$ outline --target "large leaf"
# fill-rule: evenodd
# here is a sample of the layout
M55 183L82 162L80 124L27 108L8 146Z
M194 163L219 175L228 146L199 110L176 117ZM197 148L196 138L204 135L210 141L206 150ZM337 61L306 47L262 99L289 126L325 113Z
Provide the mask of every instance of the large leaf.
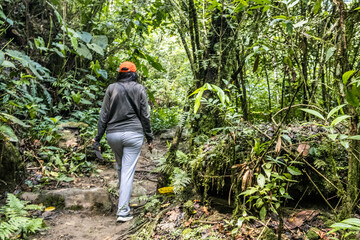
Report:
M92 43L96 44L102 48L104 51L105 49L106 48L108 44L108 40L107 36L103 35L97 35L99 36L94 36L91 42Z
M89 49L84 44L80 43L80 45L79 45L77 50L76 51L79 55L84 57L90 60L92 60L92 55Z
M106 70L102 69L99 69L98 71L97 69L97 73L102 76L105 80L108 78L108 74Z
M264 221L266 216L267 210L265 206L263 206L260 211L259 216L262 221Z
M28 56L25 53L14 50L6 50L6 54L12 57L17 60L21 63L23 67L29 68L35 75L37 77L41 80L43 80L44 77L49 77L49 73L50 71L46 68L42 66L38 63L34 61Z
M101 55L102 56L104 55L104 51L103 50L99 45L92 43L91 44L87 44L87 47L92 50Z
M83 32L76 32L76 33L80 38L80 39L86 43L90 43L91 39L92 39L92 35L90 33L82 31Z
M194 112L196 114L200 106L201 99L203 94L206 89L204 88L205 87L201 88L197 95L195 99Z
M325 62L327 62L333 55L336 50L336 48L335 47L331 47L327 50L325 58Z
M339 111L340 109L346 105L347 104L343 104L341 105L340 105L334 108L328 113L327 118L328 119L335 113Z
M353 70L350 71L347 71L347 72L343 74L342 78L344 85L346 85L349 79L352 75L352 74L356 72Z
M352 117L348 115L343 115L338 117L332 121L331 126L335 126L336 125L342 121L346 119Z
M357 98L356 93L355 95L352 88L349 92L348 90L345 91L346 95L346 99L349 104L355 107L358 107L360 103L358 97Z
M2 117L14 123L18 124L23 127L31 127L19 119L12 115L5 113L0 113L0 117Z
M318 112L314 110L310 109L299 109L301 110L311 114L320 118L324 120L326 119Z
M346 219L342 221L343 223L348 224L355 226L360 227L360 219L358 218L348 218L350 219Z
M18 139L11 127L10 127L6 125L0 125L0 139L7 140L14 142L18 142Z

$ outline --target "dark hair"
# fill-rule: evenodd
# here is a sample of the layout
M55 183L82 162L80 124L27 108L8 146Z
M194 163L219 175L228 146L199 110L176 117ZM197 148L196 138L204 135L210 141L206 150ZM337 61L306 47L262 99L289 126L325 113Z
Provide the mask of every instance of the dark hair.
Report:
M137 73L135 72L119 72L117 76L116 82L117 81L125 80L126 79L128 81L133 81L137 82L138 78Z

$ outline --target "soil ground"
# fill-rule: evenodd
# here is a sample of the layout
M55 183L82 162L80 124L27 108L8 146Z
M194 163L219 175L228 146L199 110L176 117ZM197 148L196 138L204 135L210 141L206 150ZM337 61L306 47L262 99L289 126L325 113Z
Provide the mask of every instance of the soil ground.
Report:
M49 228L48 230L34 236L30 239L47 240L66 240L70 239L83 240L109 240L126 239L128 230L133 221L122 223L116 223L116 215L117 197L113 197L112 200L115 206L112 212L107 214L99 214L91 212L66 210L50 212L47 216L44 216L45 221ZM137 164L134 182L141 182L142 186L146 186L148 195L154 194L156 190L157 180L157 174L153 172L156 166L155 159L161 157L166 153L167 149L166 143L161 142L155 139L153 155L149 153L146 145L144 144L141 155ZM109 189L109 183L117 181L117 173L111 164L99 166L99 174L88 177L77 178L71 186L64 184L67 188L71 187L82 188L88 188L103 187Z

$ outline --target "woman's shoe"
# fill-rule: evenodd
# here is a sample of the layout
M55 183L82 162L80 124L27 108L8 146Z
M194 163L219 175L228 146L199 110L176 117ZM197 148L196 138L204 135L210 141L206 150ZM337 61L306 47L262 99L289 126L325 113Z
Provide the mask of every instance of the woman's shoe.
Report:
M118 216L117 218L117 222L124 222L129 221L133 219L133 216L130 214L129 214L125 216Z

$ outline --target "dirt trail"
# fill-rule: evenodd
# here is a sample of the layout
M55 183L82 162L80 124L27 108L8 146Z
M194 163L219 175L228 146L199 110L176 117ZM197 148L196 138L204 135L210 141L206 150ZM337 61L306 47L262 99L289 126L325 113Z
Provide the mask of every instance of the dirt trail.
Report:
M70 239L83 240L118 240L127 238L127 232L133 221L122 223L116 223L116 216L117 196L111 198L114 204L112 212L102 214L86 211L82 211L66 210L50 212L45 217L46 224L49 226L49 230L35 236L31 239L46 240L66 240ZM151 195L156 192L157 178L157 174L152 172L155 168L155 164L154 160L163 156L166 152L167 148L165 143L160 142L160 140L155 140L153 154L149 153L145 144L144 144L141 155L138 162L135 175L133 193L131 201L144 194ZM84 177L76 179L72 187L86 189L98 187L102 187L110 191L116 192L117 175L115 169L109 165L107 166L99 166L99 176Z

